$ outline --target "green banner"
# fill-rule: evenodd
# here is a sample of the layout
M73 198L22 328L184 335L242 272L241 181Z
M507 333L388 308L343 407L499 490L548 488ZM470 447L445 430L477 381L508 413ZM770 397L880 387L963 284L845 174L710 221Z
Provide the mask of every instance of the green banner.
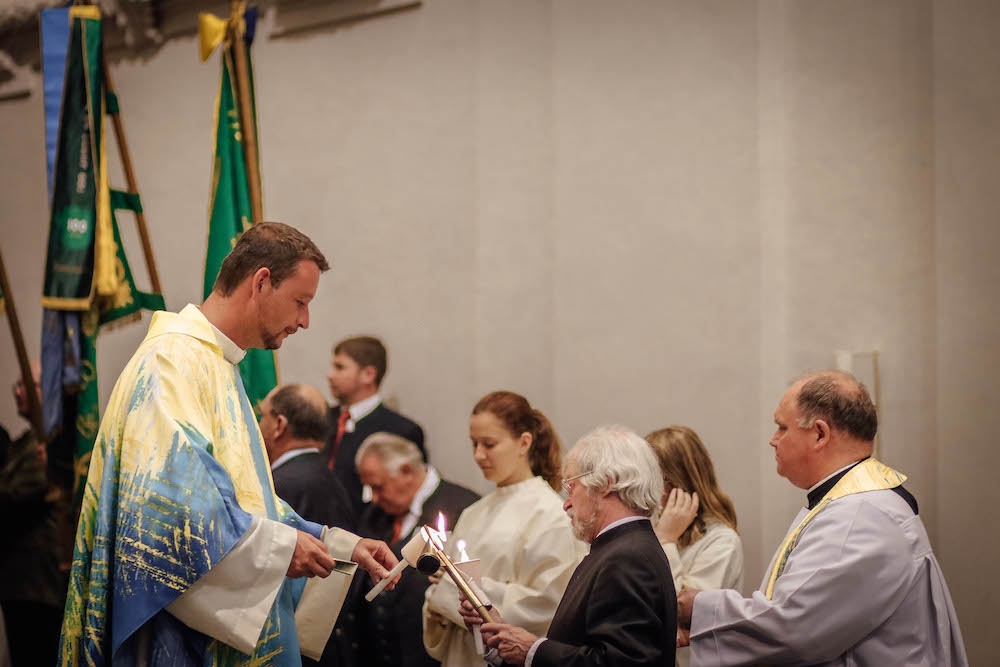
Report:
M45 272L42 303L45 307L57 309L87 310L91 305L94 285L95 245L97 222L98 160L101 143L103 95L101 53L102 41L101 20L90 12L72 12L72 18L54 170L49 239Z
M234 87L235 73L231 46L222 50L222 72L216 114L215 146L210 211L208 242L204 279L204 298L210 294L223 261L235 245L237 238L252 225L251 201L247 177L236 91ZM251 404L259 416L259 404L277 384L275 355L271 350L248 349L245 359L238 365ZM242 41L237 47L246 49L250 77L251 101L253 112L256 118L253 78L249 49Z
M104 140L105 94L100 14L96 6L75 6L70 9L70 34L54 170L49 240L42 299L48 325L43 328L43 377L49 367L57 383L44 396L43 412L47 413L46 422L61 427L50 449L59 457L72 458L74 507L78 509L100 420L97 378L96 340L100 326L139 319L141 310L164 310L163 295L143 293L137 288L125 252L115 214L116 210L142 211L138 194L109 189L107 174L107 158ZM71 316L57 311L83 311ZM117 99L112 108L117 113Z

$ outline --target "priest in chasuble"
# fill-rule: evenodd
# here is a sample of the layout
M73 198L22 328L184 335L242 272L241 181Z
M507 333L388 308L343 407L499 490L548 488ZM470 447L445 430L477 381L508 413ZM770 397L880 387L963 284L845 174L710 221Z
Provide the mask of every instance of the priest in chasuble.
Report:
M850 665L965 666L968 662L950 593L919 516L917 500L902 486L907 477L871 457L877 426L876 410L866 389L851 375L838 371L822 371L806 375L787 389L774 414L777 429L769 444L776 449L777 473L808 493L807 506L799 512L773 558L759 590L747 599L735 590L684 590L678 595L680 624L690 626L691 665Z
M243 234L223 264L213 290L201 308L189 305L178 314L157 312L148 333L115 385L94 448L77 533L58 661L64 665L300 665L301 655L320 657L358 564L378 580L397 563L387 545L303 520L275 494L261 435L237 366L248 348L277 349L286 337L309 325L309 306L328 263L313 242L292 227L278 223L258 223Z

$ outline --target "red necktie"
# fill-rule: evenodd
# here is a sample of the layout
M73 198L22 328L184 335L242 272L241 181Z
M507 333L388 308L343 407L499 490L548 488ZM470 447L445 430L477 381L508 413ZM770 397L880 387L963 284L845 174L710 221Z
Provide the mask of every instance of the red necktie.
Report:
M349 410L342 408L338 418L336 436L331 451L330 457L328 463L328 468L333 471L335 460L346 429L346 424L350 416Z
M404 515L400 515L395 517L393 528L393 535L390 544L397 542L401 536L401 531Z

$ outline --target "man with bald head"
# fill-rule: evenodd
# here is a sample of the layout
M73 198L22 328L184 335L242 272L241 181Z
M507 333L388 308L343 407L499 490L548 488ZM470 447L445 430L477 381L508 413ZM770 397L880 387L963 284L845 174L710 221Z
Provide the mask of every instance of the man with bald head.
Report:
M678 596L680 624L690 628L691 665L747 665L760 663L790 665L968 665L950 594L920 518L915 498L901 486L907 477L871 457L877 426L876 410L866 389L850 374L829 370L808 373L789 387L774 413L777 429L769 444L775 449L777 473L808 493L806 506L798 513L764 576L760 589L749 598L734 590L683 590Z
M335 475L320 463L320 452L330 431L327 402L321 393L311 386L299 384L287 384L274 388L260 404L261 412L260 426L270 465L276 493L304 518L317 523L354 531L357 519L353 511L353 505Z

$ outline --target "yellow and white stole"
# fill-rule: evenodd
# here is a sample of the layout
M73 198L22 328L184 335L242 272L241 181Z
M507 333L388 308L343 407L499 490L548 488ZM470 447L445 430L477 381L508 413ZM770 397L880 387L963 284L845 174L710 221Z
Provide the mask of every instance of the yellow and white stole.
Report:
M766 599L771 599L776 581L782 573L802 531L816 516L834 500L850 495L870 491L891 489L899 486L908 478L873 458L869 458L850 469L830 490L822 499L802 520L795 529L791 531L782 544L774 561L765 590Z

